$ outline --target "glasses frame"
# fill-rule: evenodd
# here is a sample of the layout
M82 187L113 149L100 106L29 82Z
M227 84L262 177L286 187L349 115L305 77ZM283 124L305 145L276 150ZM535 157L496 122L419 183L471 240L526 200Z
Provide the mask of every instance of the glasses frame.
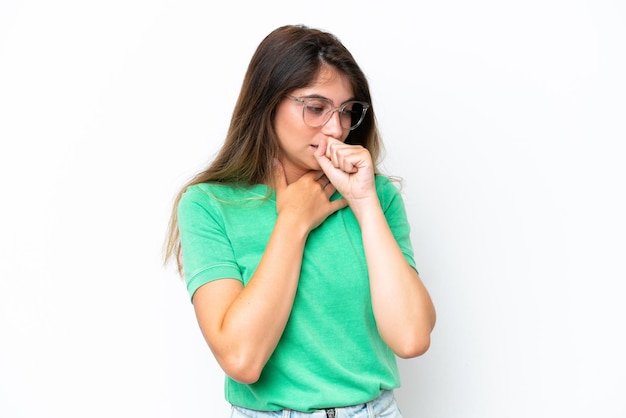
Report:
M360 118L356 124L347 128L342 125L341 121L342 121L341 117L339 118L342 129L354 130L360 126L364 119L368 109L370 108L370 104L366 102L355 100L346 101L337 107L332 107L334 105L330 99L322 97L298 97L290 95L286 96L292 99L302 105L302 114L303 122L308 126L314 128L319 128L327 124L330 120L333 114L338 111L343 112L346 107L351 104L357 103L361 105L363 109ZM307 123L305 113L309 100L321 100L330 104L331 108L324 116L324 122L316 126Z

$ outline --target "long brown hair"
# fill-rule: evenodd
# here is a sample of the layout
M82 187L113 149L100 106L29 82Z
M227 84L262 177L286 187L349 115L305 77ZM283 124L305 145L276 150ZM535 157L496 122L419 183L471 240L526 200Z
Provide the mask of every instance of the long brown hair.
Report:
M177 208L182 195L189 186L205 182L225 183L241 186L268 183L272 176L272 160L279 155L278 142L273 123L276 110L282 99L293 90L311 85L323 65L331 66L351 82L355 100L372 103L367 79L351 54L338 38L330 33L300 25L287 25L275 29L259 44L248 66L224 143L217 155L207 168L196 175L184 185L175 198L165 245L165 262L175 256L179 274L183 275L181 246L177 218ZM348 135L346 143L361 145L368 149L376 165L383 148L375 120L374 108L370 107L362 123Z

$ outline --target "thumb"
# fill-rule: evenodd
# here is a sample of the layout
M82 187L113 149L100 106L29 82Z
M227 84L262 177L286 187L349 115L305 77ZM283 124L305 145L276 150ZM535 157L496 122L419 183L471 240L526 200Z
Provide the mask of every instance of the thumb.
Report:
M318 145L318 147L314 152L314 156L318 162L323 172L328 175L329 171L332 166L332 164L326 154L327 147L329 142L325 139L321 139Z

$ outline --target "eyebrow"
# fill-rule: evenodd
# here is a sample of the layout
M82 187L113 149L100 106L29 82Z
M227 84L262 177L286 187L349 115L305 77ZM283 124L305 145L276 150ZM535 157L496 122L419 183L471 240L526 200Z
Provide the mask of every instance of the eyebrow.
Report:
M309 94L311 95L306 95L298 96L299 98L314 99L320 99L325 100L329 102L334 105L334 101L331 100L331 99L321 95L317 94ZM339 106L351 101L357 101L356 97L352 97L340 103Z

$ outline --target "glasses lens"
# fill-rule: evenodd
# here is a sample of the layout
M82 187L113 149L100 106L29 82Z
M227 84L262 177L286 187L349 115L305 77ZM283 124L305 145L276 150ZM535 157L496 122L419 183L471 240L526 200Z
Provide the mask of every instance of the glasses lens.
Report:
M349 102L345 103L343 107L340 111L341 119L341 124L344 129L354 129L361 123L364 116L366 108L365 108L363 103L354 101L356 102Z
M352 130L359 126L364 117L368 107L365 103L357 101L352 101L344 103L340 108L335 109L330 101L323 99L312 98L301 101L304 105L303 110L303 115L304 121L308 126L316 128L322 126L328 122L336 109L340 118L340 123L343 129L348 129Z
M312 127L319 127L325 124L329 117L332 110L332 106L329 102L319 99L310 99L305 102L304 109L304 120L306 124Z

